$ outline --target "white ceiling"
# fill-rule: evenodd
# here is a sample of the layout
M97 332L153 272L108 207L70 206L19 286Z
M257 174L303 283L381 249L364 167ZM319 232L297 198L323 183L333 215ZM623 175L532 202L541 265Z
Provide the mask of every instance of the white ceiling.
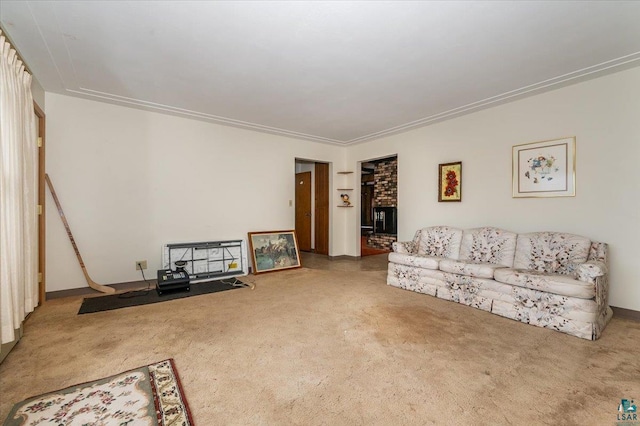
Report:
M46 91L110 102L300 138L345 145L395 133L613 71L640 65L640 2L499 2L487 1L465 2L317 2L63 1L4 1L0 2L0 22Z

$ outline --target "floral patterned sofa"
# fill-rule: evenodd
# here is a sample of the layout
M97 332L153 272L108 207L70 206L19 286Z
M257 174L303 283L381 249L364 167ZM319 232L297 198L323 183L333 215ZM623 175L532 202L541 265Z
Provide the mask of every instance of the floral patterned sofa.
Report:
M612 316L612 311L608 304L608 247L606 243L593 242L584 237L565 233L543 232L519 234L491 227L464 230L443 226L420 229L411 242L395 242L389 257L387 284L457 302L529 324L553 329L585 339L596 340Z

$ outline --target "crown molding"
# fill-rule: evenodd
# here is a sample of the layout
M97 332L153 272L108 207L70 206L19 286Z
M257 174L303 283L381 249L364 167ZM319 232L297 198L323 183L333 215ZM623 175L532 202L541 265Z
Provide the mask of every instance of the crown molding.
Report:
M425 126L488 108L570 85L627 69L640 66L640 51L618 58L530 85L443 112L398 126L350 140L343 144L348 145L353 145L408 131L416 128Z
M99 99L104 102L126 106L133 107L144 110L165 113L171 115L184 117L239 128L288 137L335 145L345 145L344 141L292 131L284 129L234 119L201 112L142 100L84 88L81 87L77 89L64 89L67 93L77 97L81 97L89 99Z
M526 97L531 96L619 71L640 65L640 51L632 54L549 79L446 111L394 127L349 140L340 140L288 130L201 112L118 95L89 89L81 87L77 89L65 89L69 94L90 99L100 99L101 101L179 116L276 135L340 146L347 146L354 145L419 128Z

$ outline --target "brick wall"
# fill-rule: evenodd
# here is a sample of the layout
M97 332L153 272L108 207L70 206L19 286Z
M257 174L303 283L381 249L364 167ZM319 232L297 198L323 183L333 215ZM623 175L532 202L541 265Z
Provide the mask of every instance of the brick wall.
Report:
M397 175L397 156L392 159L384 160L376 163L374 173L374 206L386 207L389 206L393 207L397 206L397 186L398 182Z
M397 188L398 184L397 169L397 157L383 160L376 163L374 173L374 184L373 207L397 207ZM386 234L370 235L367 239L367 245L374 248L391 250L391 244L397 240L397 236Z
M367 246L374 248L382 249L391 251L392 247L392 243L397 240L397 236L393 235L385 234L374 234L367 237Z

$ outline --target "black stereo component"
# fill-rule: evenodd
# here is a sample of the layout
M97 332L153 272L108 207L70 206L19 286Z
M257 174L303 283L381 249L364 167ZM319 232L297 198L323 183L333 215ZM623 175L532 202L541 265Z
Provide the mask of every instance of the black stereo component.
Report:
M157 280L156 289L159 295L166 291L176 291L181 290L186 291L190 291L190 279L188 273L183 270L174 271L170 269L157 271Z

